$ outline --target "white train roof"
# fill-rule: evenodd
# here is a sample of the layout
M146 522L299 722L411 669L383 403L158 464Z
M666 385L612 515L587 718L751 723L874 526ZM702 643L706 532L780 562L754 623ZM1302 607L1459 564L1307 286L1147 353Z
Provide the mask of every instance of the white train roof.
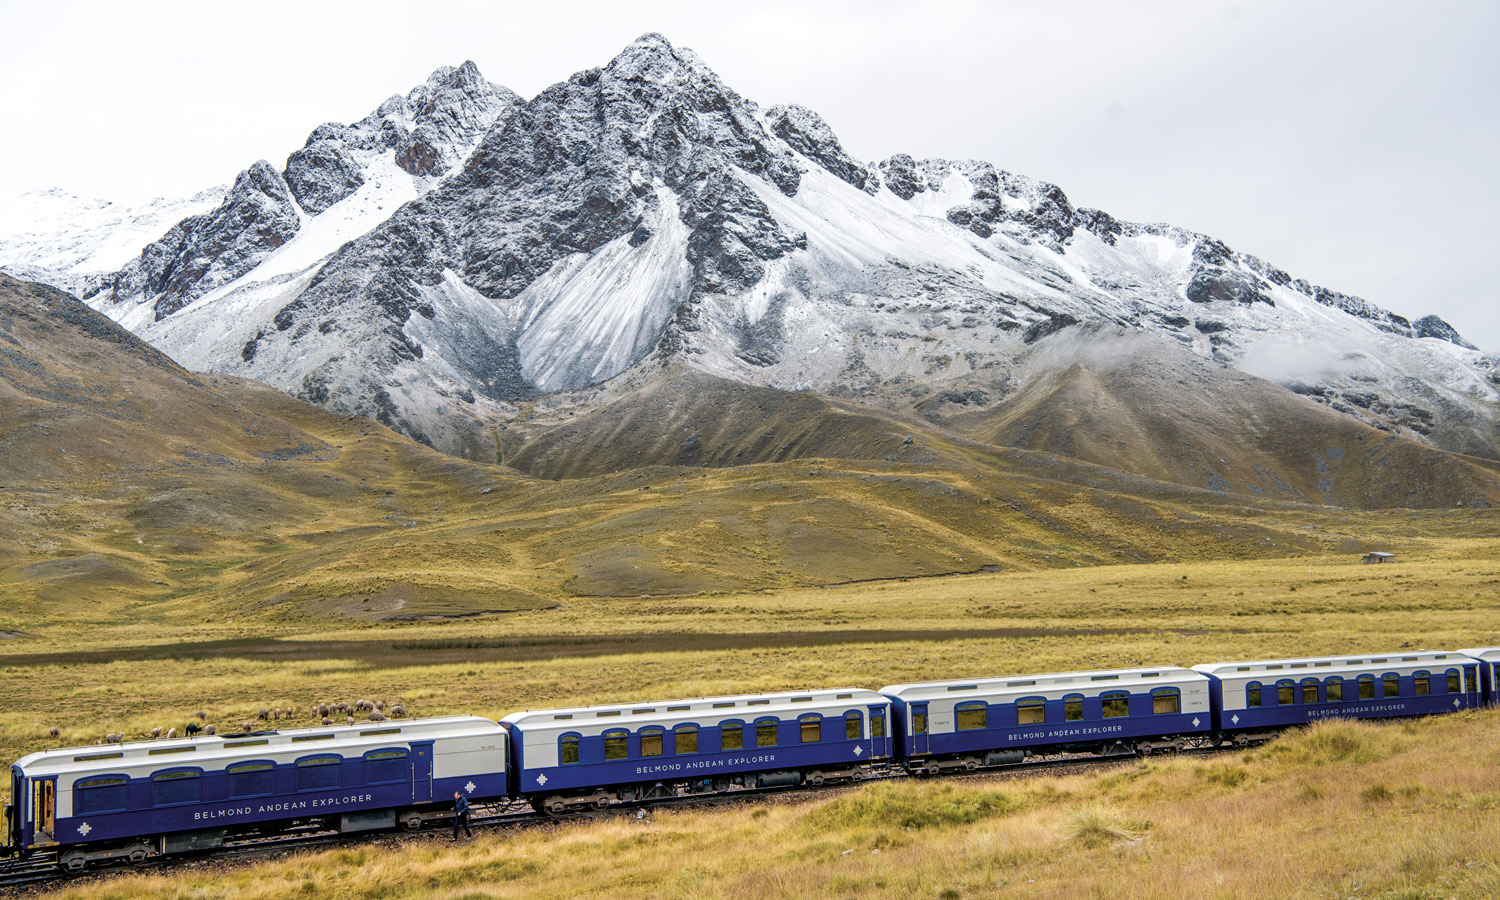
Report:
M1193 666L1195 670L1225 680L1259 680L1300 679L1315 676L1321 679L1331 675L1372 674L1391 671L1407 674L1422 670L1443 671L1467 661L1468 657L1457 651L1429 650L1411 651L1402 651L1343 656L1332 656L1210 663Z
M133 770L143 767L150 770L183 767L215 768L242 759L313 754L359 752L393 744L500 733L496 722L478 716L453 716L366 722L353 725L325 726L163 740L134 741L120 744L103 744L36 752L15 763L28 777Z
M617 726L634 730L644 725L668 726L679 723L711 719L715 722L732 718L751 720L763 716L792 717L812 711L844 710L855 707L889 704L888 698L870 690L858 688L840 688L736 695L523 711L507 715L500 721L525 729L553 729L564 731L593 726Z
M1206 677L1189 669L1171 666L1018 675L989 678L951 680L893 685L881 689L880 694L899 697L908 702L943 698L964 699L959 695L1022 696L1037 695L1051 692L1078 693L1098 693L1106 690L1207 683Z
M1461 649L1454 652L1476 659L1480 659L1492 662L1500 662L1500 647L1480 647Z

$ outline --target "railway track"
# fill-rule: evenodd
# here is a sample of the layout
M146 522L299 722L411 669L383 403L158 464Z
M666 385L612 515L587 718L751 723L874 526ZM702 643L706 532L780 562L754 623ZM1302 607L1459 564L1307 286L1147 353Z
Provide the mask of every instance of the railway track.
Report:
M617 816L636 816L655 808L687 809L740 804L771 797L812 797L844 792L878 781L943 779L959 781L1032 777L1132 766L1148 757L1137 755L1098 757L1090 754L1066 754L1034 758L1025 762L967 770L957 769L934 775L911 774L897 765L885 765L861 780L809 785L734 789L714 794L687 794L612 805L604 809L588 809L557 814L538 813L525 801L474 805L470 824L476 828L527 828L559 823L595 821ZM278 854L312 851L377 840L400 842L431 840L451 827L445 822L413 831L340 833L310 825L293 828L276 835L227 839L222 849L152 857L136 863L121 862L93 867L72 874L59 868L57 851L38 851L23 859L0 860L0 896L33 893L61 883L85 883L127 874L167 871L210 861L215 864L249 862ZM1243 749L1227 745L1191 747L1180 751L1180 755L1206 755Z

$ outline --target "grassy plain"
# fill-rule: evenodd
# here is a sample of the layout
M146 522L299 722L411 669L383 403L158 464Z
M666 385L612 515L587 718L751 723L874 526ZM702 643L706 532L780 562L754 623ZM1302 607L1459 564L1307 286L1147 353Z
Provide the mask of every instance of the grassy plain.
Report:
M467 712L494 717L524 707L843 684L872 687L913 679L1403 648L1500 644L1500 544L1490 539L1406 535L1399 563L1360 566L1348 552L1280 559L1183 562L909 579L822 588L650 598L566 598L553 608L441 622L311 624L297 628L275 619L100 627L59 621L0 644L0 676L10 688L0 716L0 755L10 758L57 743L45 731L58 726L62 743L90 743L106 732L180 726L198 709L224 728L272 705L304 710L317 700L400 699L416 714ZM1500 891L1495 813L1500 804L1500 717L1486 712L1406 725L1333 725L1251 753L1207 761L1153 762L1097 774L1035 780L872 786L826 798L716 812L658 813L648 824L614 821L549 831L489 834L458 851L427 844L345 850L216 873L124 878L74 891L71 896L266 897L609 896L1056 897L1409 897L1488 896Z

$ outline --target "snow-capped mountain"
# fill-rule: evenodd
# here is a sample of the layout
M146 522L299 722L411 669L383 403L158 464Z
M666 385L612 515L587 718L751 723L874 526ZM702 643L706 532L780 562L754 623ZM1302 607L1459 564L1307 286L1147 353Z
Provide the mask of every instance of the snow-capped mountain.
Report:
M915 410L935 396L966 397L965 405L1001 402L1030 370L1017 360L1050 335L1083 323L1155 333L1202 357L1278 382L1370 424L1468 454L1496 457L1497 366L1435 316L1411 322L1362 300L1312 285L1217 240L1170 226L1128 223L1072 203L1061 189L978 161L893 157L875 164L856 161L817 113L794 105L763 109L725 86L693 53L647 34L604 67L579 73L527 101L484 81L472 64L439 71L405 98L393 97L359 124L320 126L280 171L261 161L240 175L218 208L183 220L85 299L189 367L254 377L333 408L370 415L444 449L493 459L496 425L516 419L520 403L602 384L652 360L673 359L721 379Z
M53 284L77 295L94 292L104 282L139 255L142 247L161 237L179 220L209 211L223 202L225 187L213 187L186 198L158 198L136 206L95 198L82 198L59 189L33 191L0 202L0 268L17 277Z

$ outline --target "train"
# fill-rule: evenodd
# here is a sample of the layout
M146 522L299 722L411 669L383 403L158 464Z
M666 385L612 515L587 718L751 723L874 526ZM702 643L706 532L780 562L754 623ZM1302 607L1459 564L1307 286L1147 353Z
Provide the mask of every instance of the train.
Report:
M552 814L753 788L791 788L860 780L883 773L934 775L1022 763L1032 757L1068 753L1115 757L1266 740L1284 729L1331 717L1364 719L1434 715L1500 703L1500 647L1488 647L1130 668L909 683L883 687L785 691L515 712L497 720L461 715L87 746L34 752L11 766L10 802L4 807L4 855L54 851L64 871L223 847L226 841L308 827L340 832L406 829L452 820L456 795L474 804L526 802L539 813Z

